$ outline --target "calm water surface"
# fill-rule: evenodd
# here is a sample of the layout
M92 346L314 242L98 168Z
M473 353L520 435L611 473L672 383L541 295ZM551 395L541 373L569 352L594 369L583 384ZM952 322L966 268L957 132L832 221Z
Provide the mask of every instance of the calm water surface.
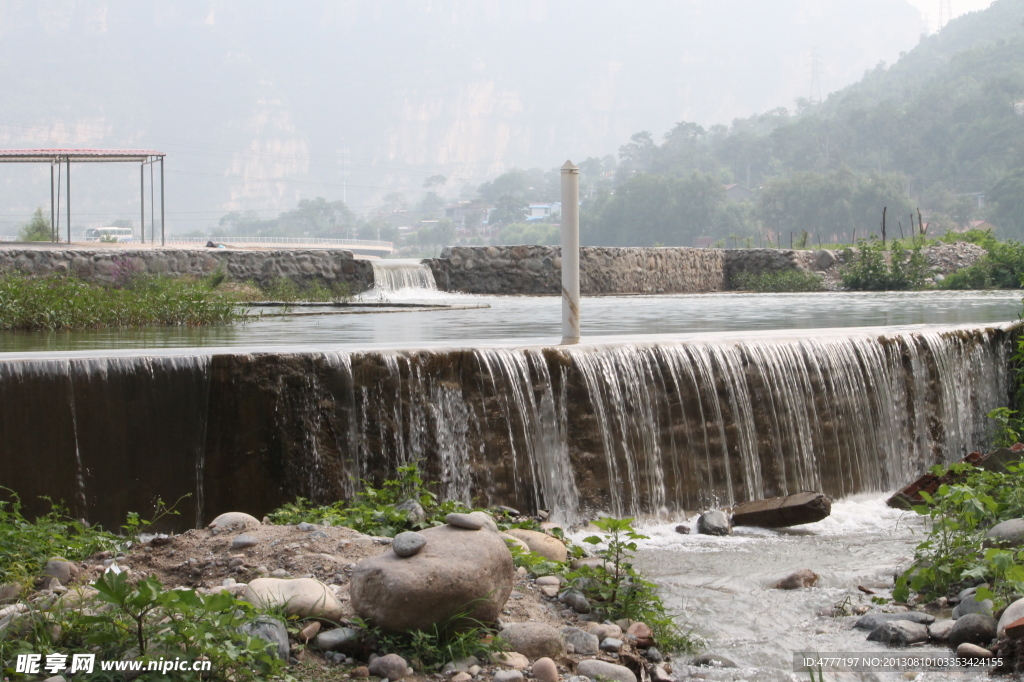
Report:
M67 351L209 347L271 347L316 345L375 346L416 346L453 342L463 345L479 341L558 343L560 337L561 299L554 297L507 297L456 295L407 290L390 295L394 301L488 305L484 308L441 311L407 310L380 313L254 318L249 323L200 329L166 328L55 333L0 333L0 352ZM1017 319L1021 304L1019 292L955 292L748 294L586 297L582 301L582 334L585 340L599 337L869 326L1006 322Z

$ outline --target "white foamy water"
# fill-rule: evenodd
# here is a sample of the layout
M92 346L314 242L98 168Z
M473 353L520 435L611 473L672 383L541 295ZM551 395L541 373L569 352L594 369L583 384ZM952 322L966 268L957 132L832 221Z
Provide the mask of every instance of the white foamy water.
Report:
M678 679L688 679L691 672L712 680L808 680L808 674L793 672L792 655L796 651L893 653L889 648L866 640L868 632L852 629L857 617L834 618L829 615L835 605L849 598L851 604L871 604L871 597L857 589L861 585L889 597L894 574L907 566L925 531L922 519L915 514L889 508L885 504L888 495L862 494L835 501L829 518L816 523L776 530L736 527L732 536L720 537L696 535L696 516L669 523L641 523L641 531L650 538L639 542L636 567L660 586L669 608L680 615L679 621L708 642L705 650L732 659L741 670L706 671L685 667L685 656L674 661ZM777 581L800 569L811 569L821 577L815 588L790 591L772 589ZM845 673L826 679L895 681L906 679L901 672ZM975 671L921 672L916 680L981 679L985 673ZM943 647L929 646L910 649L914 653L949 654ZM678 534L674 528L681 523L690 526L691 534ZM593 534L585 531L572 534L576 541Z

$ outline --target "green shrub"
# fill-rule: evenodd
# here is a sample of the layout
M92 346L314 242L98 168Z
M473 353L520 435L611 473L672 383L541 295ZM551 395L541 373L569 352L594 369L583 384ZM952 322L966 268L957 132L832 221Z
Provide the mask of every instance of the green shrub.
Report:
M842 282L845 287L852 290L871 291L888 291L921 289L925 287L929 274L926 260L921 252L922 245L918 244L909 249L895 247L887 261L885 247L878 241L861 241L853 254L852 260L842 270Z
M467 627L466 611L435 625L428 630L418 630L396 633L386 632L367 623L362 623L371 640L376 640L388 653L397 653L407 660L412 667L419 671L439 671L447 663L473 656L482 661L487 661L492 653L507 651L508 647L490 628L478 622Z
M79 521L70 518L66 509L52 502L50 511L32 521L24 517L19 497L11 491L4 489L10 494L10 500L0 502L0 583L15 582L26 584L35 579L40 573L47 560L54 556L60 556L69 561L80 561L99 551L114 550L125 540L100 529L87 527Z
M897 601L907 601L912 590L930 599L951 594L964 587L987 581L989 587L978 591L978 599L992 598L1000 605L1024 594L1024 552L1019 548L984 548L985 531L1002 521L1024 516L1024 469L1019 465L1008 465L1006 472L985 471L968 464L955 464L948 467L933 467L932 474L943 475L950 471L958 475L958 483L941 485L934 494L920 493L926 503L912 507L915 512L928 518L930 530L927 538L916 547L913 565L899 577L893 596Z
M1021 288L1024 275L1024 244L1012 241L1000 242L993 240L984 245L988 252L980 260L968 267L953 273L942 282L942 287L949 289L1016 289Z
M49 218L44 216L41 208L37 208L30 221L19 230L19 240L35 242L48 241L52 241L52 232Z
M778 271L746 272L739 273L732 278L732 288L738 290L745 290L763 293L796 292L807 292L822 291L824 287L822 278L815 274L796 269Z
M644 579L633 567L632 559L637 548L636 541L647 538L632 527L633 518L619 519L604 517L594 521L594 525L605 533L605 537L589 536L583 541L593 545L606 544L595 553L604 560L602 564L595 566L584 565L565 576L570 584L581 590L590 602L593 610L605 619L615 620L625 618L643 622L650 626L660 647L668 651L693 651L698 643L689 632L684 632L667 609L654 584Z
M270 280L261 286L254 288L260 298L250 297L246 300L257 300L278 301L287 303L304 302L347 302L352 300L353 294L350 286L344 282L335 282L328 284L320 280L314 280L302 285L287 277L280 277Z
M63 331L111 327L138 327L154 325L186 326L201 326L234 322L243 318L232 298L210 289L201 282L185 278L153 277L128 277L119 286L107 286L85 282L71 277L32 277L16 274L0 275L0 331L19 330Z

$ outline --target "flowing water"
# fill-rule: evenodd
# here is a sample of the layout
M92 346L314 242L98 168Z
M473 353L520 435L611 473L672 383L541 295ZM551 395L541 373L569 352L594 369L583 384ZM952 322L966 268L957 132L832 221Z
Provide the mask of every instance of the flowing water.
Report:
M817 616L858 586L889 586L892 568L908 557L920 527L882 506L877 494L903 484L934 463L952 461L988 444L987 411L1007 403L1012 320L1020 307L1017 294L1000 292L760 295L734 294L583 299L583 345L557 347L561 301L552 297L467 297L431 292L430 271L417 263L375 264L379 295L391 301L484 301L490 309L260 319L234 328L0 336L0 478L31 500L44 493L66 501L81 516L115 525L127 511L143 509L155 494L168 501L191 492L195 510L184 522L202 526L219 512L236 508L260 514L298 495L322 502L353 494L360 478L390 476L399 465L420 459L445 498L553 510L555 518L572 523L602 512L665 521L705 508L814 488L840 499L832 517L818 524L779 532L741 529L731 538L683 537L664 525L651 525L639 560L719 652L757 669L744 679L790 679L792 649L874 651L845 623ZM764 588L801 567L823 575L821 587L789 594Z
M388 259L384 260L372 260L374 279L374 288L360 297L369 300L386 298L391 294L405 290L428 292L436 291L437 289L433 274L429 267L418 260L408 259Z
M852 629L857 617L832 617L835 605L871 605L871 597L858 589L860 585L888 597L895 571L906 567L925 530L919 516L885 507L884 496L859 494L834 502L832 516L818 523L778 530L737 527L731 537L695 535L695 517L683 522L692 530L688 536L674 532L675 524L649 524L641 530L650 538L640 542L637 568L659 583L667 604L695 634L706 639L708 651L725 656L741 666L739 671L715 671L681 668L683 679L690 671L710 680L809 680L807 673L794 673L793 652L812 651L827 656L851 651L881 655L895 653L881 644L866 641L867 631ZM811 569L821 577L815 588L787 591L771 589L778 580L800 569ZM920 673L918 680L976 679L984 676L979 672L947 671ZM840 674L827 679L862 680L904 680L902 672ZM911 654L947 656L950 650L934 646L924 646L902 651Z

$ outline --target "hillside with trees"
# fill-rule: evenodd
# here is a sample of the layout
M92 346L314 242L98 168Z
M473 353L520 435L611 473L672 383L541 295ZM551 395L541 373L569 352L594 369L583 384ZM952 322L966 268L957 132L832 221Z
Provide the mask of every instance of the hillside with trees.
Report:
M947 24L939 33L928 36L891 66L880 64L856 83L830 95L821 104L799 99L794 113L783 108L709 128L681 121L658 141L650 132L638 132L620 148L618 159L587 159L583 164L583 238L587 243L615 245L691 245L701 236L729 243L752 237L785 242L791 232L828 242L879 233L883 207L888 209L890 235L910 234L918 208L922 210L929 236L967 227L972 220L986 219L996 225L999 238L1024 238L1024 0L997 0L988 10L967 14ZM737 200L726 195L727 186L750 187L749 196Z

